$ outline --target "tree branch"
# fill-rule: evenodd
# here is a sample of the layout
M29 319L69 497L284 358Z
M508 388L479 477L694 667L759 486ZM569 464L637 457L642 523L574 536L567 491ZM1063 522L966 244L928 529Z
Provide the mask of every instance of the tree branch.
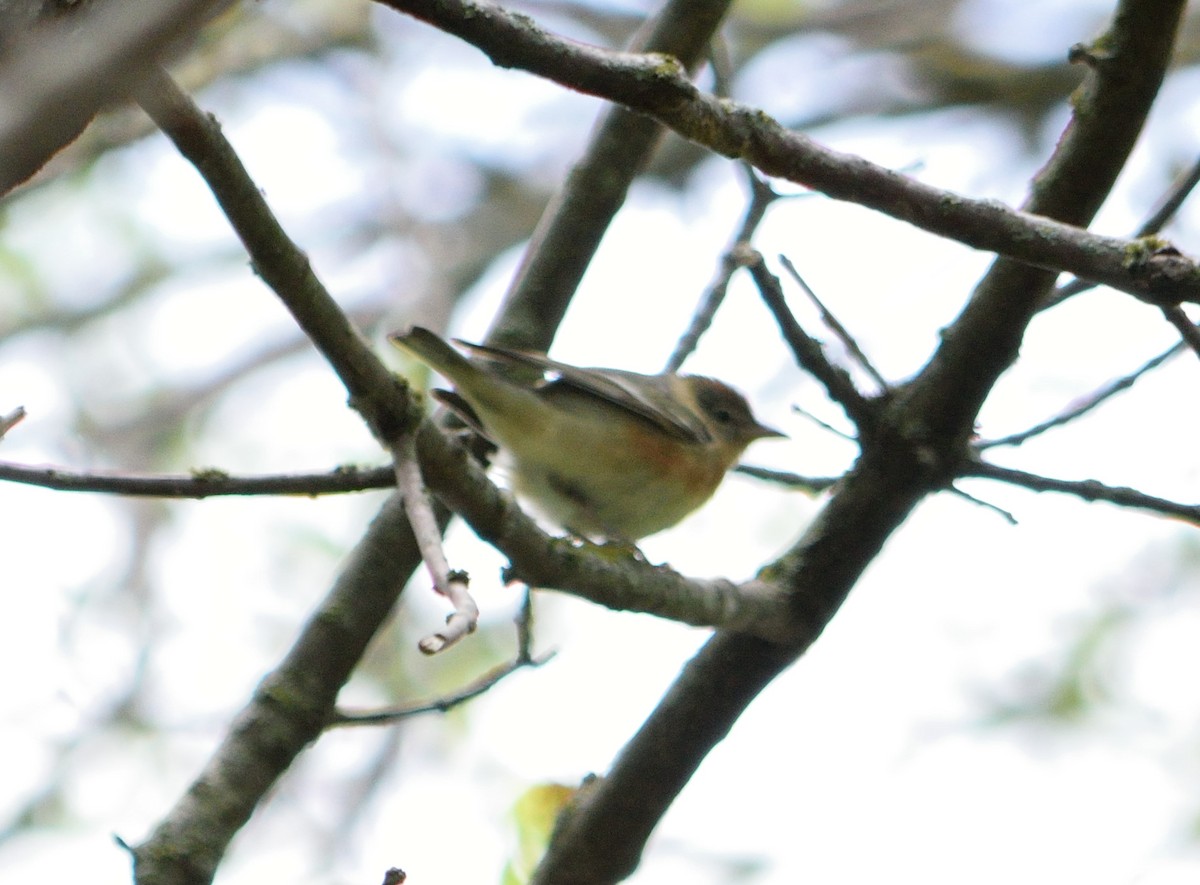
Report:
M351 554L327 597L318 605L283 661L263 680L192 784L145 841L133 848L137 885L205 885L211 881L228 845L267 792L294 760L326 727L337 696L400 593L405 577L396 563L418 563L419 555L398 494L390 497Z
M1081 226L1087 225L1105 199L1132 150L1166 70L1184 2L1155 3L1150 0L1122 0L1109 31L1094 44L1103 48L1087 54L1076 46L1074 56L1088 60L1089 74L1073 98L1074 114L1053 155L1034 179L1025 209ZM903 409L913 407L925 423L920 433L927 438L956 437L955 447L964 447L973 432L974 419L999 375L1016 360L1026 328L1047 298L1058 273L1036 267L1037 260L1023 264L1001 257L989 269L959 317L942 334L942 343L907 394L920 401L896 404ZM1141 260L1135 251L1126 255L1131 268ZM1137 17L1150 15L1150 21L1137 21Z
M767 268L761 254L752 252L744 258L744 264L752 276L762 299L775 318L782 337L791 349L798 364L811 374L825 389L830 399L839 404L861 433L870 432L877 418L877 405L859 391L846 371L830 362L819 343L804 331L788 307L778 278Z
M677 62L663 55L611 52L551 35L527 17L483 0L380 0L383 4L427 22L480 48L496 65L522 69L582 92L605 98L656 119L683 136L725 156L745 160L768 175L784 178L838 199L858 203L948 239L1045 269L1070 272L1131 294L1158 307L1200 299L1200 265L1159 245L1157 240L1128 240L1092 234L1069 223L1052 220L1053 212L1017 211L992 200L976 200L926 185L858 157L824 148L800 133L789 131L759 109L700 93ZM1139 107L1154 94L1157 80L1137 75L1120 91ZM1087 57L1095 68L1111 67L1115 53ZM1152 58L1152 67L1163 67L1164 58ZM1171 23L1171 7L1161 19Z
M219 496L295 495L312 497L395 487L395 473L392 467L359 467L352 465L338 467L328 473L245 476L231 475L216 469L199 469L188 475L139 475L75 471L56 467L36 467L0 461L0 480L21 483L59 491L89 492L146 497L200 499Z
M975 449L979 451L1001 446L1019 446L1028 440L1057 427L1064 426L1095 409L1117 394L1130 388L1147 373L1183 352L1186 346L1184 342L1179 342L1146 362L1133 372L1112 381L1087 395L1075 405L1064 410L1058 414L1022 431L999 438L981 441L975 444Z
M729 246L721 257L717 270L694 311L688 327L680 337L663 370L667 372L678 372L688 356L693 353L703 335L707 332L727 294L729 284L736 271L755 259L756 253L752 247L754 233L765 218L770 205L782 198L749 165L743 165L750 195L750 199L738 229Z
M421 410L407 394L407 387L383 365L314 273L306 255L290 240L213 117L202 113L161 68L148 73L137 94L139 102L205 180L250 256L256 272L279 298L337 374L350 394L350 405L358 411L385 448L418 424Z
M147 64L196 31L210 17L229 4L229 0L167 0L149 5L131 0L79 5L82 9L54 23L26 23L24 28L15 28L11 16L5 19L3 38L11 50L0 71L0 169L0 194L4 194L38 170L52 155L71 142L105 104L124 99Z
M524 659L516 658L492 669L467 685L458 690L430 701L391 708L368 710L339 710L329 722L328 728L337 728L390 725L420 715L436 712L444 713L484 694L516 672L527 667L538 668L555 656L551 653L540 657Z
M485 693L518 670L528 667L539 668L554 657L554 651L535 657L532 650L532 606L531 591L527 589L518 614L514 620L517 630L517 649L513 659L493 669L461 689L428 702L384 709L365 711L353 711L341 709L335 712L329 723L329 727L369 726L395 723L404 719L431 712L445 712Z
M593 544L549 536L519 508L511 496L488 481L484 469L460 447L451 443L428 421L421 427L417 440L422 472L426 483L450 509L459 514L481 538L505 553L511 563L506 577L543 589L559 589L609 608L650 613L695 626L718 626L761 635L774 640L787 640L793 627L788 614L788 599L779 586L768 580L750 580L739 584L727 579L690 579L665 566L656 566L629 556L614 557L597 553Z
M1072 495L1088 502L1102 501L1125 507L1135 508L1182 520L1200 527L1200 504L1190 505L1150 495L1129 487L1110 486L1095 480L1067 480L1052 478L976 460L971 462L963 471L963 475L999 481L1022 487L1035 492L1054 492Z
M1185 344L1198 356L1200 356L1200 328L1189 319L1180 306L1162 307L1163 315L1168 322L1176 328Z

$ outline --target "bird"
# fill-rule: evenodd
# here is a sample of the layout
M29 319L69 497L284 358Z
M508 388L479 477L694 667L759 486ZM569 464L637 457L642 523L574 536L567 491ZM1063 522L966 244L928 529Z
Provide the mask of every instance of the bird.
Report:
M514 493L536 512L580 538L632 543L679 523L711 498L726 474L753 441L786 435L757 421L745 397L724 382L708 377L667 372L651 375L616 369L576 367L534 352L454 341L467 355L427 328L417 326L388 336L391 342L455 384L455 391L435 390L432 395L499 448Z

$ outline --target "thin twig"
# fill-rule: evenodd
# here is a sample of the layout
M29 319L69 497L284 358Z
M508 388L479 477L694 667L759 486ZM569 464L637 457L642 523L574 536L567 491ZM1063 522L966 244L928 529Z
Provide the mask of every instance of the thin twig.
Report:
M458 691L424 703L370 711L335 711L328 727L339 727L386 724L430 712L445 712L482 694L515 672L526 667L538 668L552 659L557 652L553 651L536 657L532 654L533 622L531 593L528 586L514 620L517 638L517 650L512 660L490 671Z
M0 417L0 440L2 440L9 430L22 420L26 415L25 407L19 406L7 415Z
M859 441L857 437L829 423L798 405L792 405L792 412L806 419L826 431L846 441L857 444Z
M281 496L288 495L312 497L395 487L395 469L390 466L374 467L340 466L327 473L281 474L250 476L231 475L222 470L211 468L194 470L189 475L169 474L156 475L75 471L52 466L37 467L0 461L0 481L9 481L60 491L103 493L143 497L198 499L220 496Z
M207 184L251 258L255 272L270 287L337 374L350 395L350 402L384 446L405 433L421 419L420 411L396 377L382 363L362 334L355 328L313 270L307 255L286 233L214 117L201 111L163 69L148 69L137 91L137 100L185 158L191 162Z
M748 164L741 164L747 178L750 191L750 199L741 223L730 247L721 257L715 276L701 297L687 329L679 339L673 352L667 362L664 371L677 372L686 359L696 348L701 338L709 328L728 291L728 287L733 274L751 258L750 243L755 231L762 221L769 206L780 197L763 178Z
M388 724L416 716L435 712L444 713L485 693L510 675L526 667L538 668L553 658L557 652L552 651L540 656L524 659L519 655L506 663L491 670L458 691L426 702L404 706L366 711L337 711L328 724L328 728L366 726Z
M848 416L860 430L873 422L873 410L869 400L860 393L846 371L835 366L827 359L819 343L805 332L789 309L778 279L767 268L760 253L748 249L744 264L750 272L765 303L775 317L782 334L800 365L822 384L831 398L842 406Z
M876 369L847 330L828 309L798 272L794 265L786 255L780 254L779 260L803 292L819 311L822 321L844 345L860 366L877 384L881 392L887 391L891 386Z
M1056 306L1074 296L1098 287L1098 282L1075 277L1055 289L1040 310L1044 311Z
M398 488L403 498L405 511L423 559L433 579L435 590L451 602L454 611L447 617L445 629L421 639L417 646L424 654L431 655L440 652L476 630L480 610L468 590L468 578L464 572L450 569L442 543L441 529L423 482L417 458L415 439L406 433L392 447Z
M952 494L970 503L983 508L989 510L1002 518L1010 525L1014 526L1018 525L1018 521L1015 516L1011 512L978 497L964 491L952 485L947 490Z
M1188 317L1180 306L1162 308L1163 315L1179 332L1184 342L1200 357L1200 329Z
M1143 237L1158 233L1173 218L1187 198L1200 182L1200 157L1184 175L1180 176L1159 201L1158 206L1135 233L1134 237Z
M1185 347L1184 342L1180 342L1145 363L1135 371L1113 381L1095 391L1076 405L1049 419L1020 432L992 440L981 441L974 446L979 451L1000 446L1017 446L1032 438L1052 429L1066 424L1093 410L1118 393L1130 388L1143 376L1183 351Z
M1104 501L1122 506L1141 509L1177 518L1196 525L1200 525L1200 505L1183 503L1150 495L1128 487L1112 486L1093 480L1067 480L1052 478L976 460L963 469L962 475L1005 482L1037 492L1055 492L1072 495L1087 501Z
M526 586L523 595L522 602L514 619L517 634L518 646L516 660L520 663L528 664L532 662L533 626L534 628L532 597L531 587Z
M841 477L807 477L795 473L750 465L740 464L733 468L735 472L761 480L790 488L800 489L816 493L829 489L839 481Z

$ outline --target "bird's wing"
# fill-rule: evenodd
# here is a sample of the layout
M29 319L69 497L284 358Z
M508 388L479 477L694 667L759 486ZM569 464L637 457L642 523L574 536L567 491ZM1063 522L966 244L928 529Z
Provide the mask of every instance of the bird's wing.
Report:
M622 370L582 368L559 362L539 353L473 344L456 339L456 343L466 348L474 355L494 362L539 369L540 380L533 385L552 397L558 391L568 390L592 396L633 413L669 435L685 441L703 443L711 441L711 435L703 423L687 404L678 402L668 378L661 375L646 375Z

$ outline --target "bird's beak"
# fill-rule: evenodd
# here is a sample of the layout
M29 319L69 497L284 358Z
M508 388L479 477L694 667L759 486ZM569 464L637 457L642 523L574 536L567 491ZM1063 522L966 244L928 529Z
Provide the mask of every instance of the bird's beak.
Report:
M779 438L788 439L787 435L780 431L770 427L756 423L750 436L752 440L767 438Z

